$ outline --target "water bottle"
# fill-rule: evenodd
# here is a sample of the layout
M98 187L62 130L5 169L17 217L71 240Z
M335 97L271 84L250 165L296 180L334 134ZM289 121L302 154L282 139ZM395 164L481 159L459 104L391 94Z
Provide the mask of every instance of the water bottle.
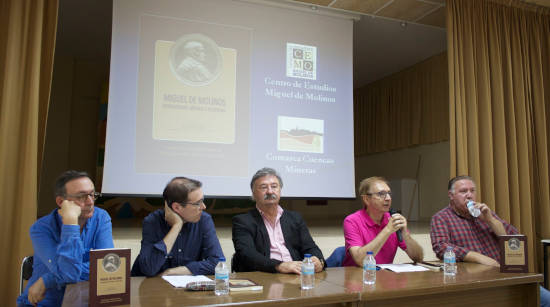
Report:
M475 207L475 202L471 200L470 199L467 203L467 207L469 211L472 216L477 218L480 214L481 214L480 209Z
M315 288L314 287L314 264L311 259L311 254L305 254L304 257L305 257L302 264L301 269L301 289L306 290Z
M227 265L224 257L220 257L217 265L215 268L215 295L219 296L222 295L227 295L229 292L229 269Z
M456 267L456 259L452 247L448 246L445 253L444 254L444 275L448 275L452 276L456 275L457 268Z
M376 261L375 259L372 251L368 251L363 261L363 283L369 285L375 284L376 280Z

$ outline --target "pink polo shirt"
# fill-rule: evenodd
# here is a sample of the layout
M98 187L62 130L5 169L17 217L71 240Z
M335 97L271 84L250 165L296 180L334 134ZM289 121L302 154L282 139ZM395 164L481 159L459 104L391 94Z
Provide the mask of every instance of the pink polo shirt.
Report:
M265 216L263 211L256 207L262 217L265 226L270 240L270 258L278 260L285 262L292 261L292 258L289 251L286 247L284 238L280 222L280 219L283 213L283 210L278 204L277 209L277 215L276 219L275 224L271 224Z
M347 216L344 221L343 226L344 231L346 252L343 263L343 266L356 266L356 264L349 252L349 248L355 246L362 247L374 239L383 229L387 224L390 218L390 214L388 212L384 213L381 224L377 224L369 217L364 208ZM392 263L396 253L398 246L405 251L407 249L405 242L399 242L396 233L392 233L375 257L377 264L385 264Z

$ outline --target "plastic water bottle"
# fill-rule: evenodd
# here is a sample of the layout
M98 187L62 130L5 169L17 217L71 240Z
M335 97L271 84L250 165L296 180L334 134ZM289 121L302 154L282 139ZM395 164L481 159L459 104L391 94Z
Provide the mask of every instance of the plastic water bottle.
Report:
M314 287L314 264L311 259L311 254L305 254L304 257L305 257L302 264L301 269L301 289L306 290L315 288Z
M477 218L481 213L480 209L475 207L475 202L471 200L470 199L467 203L467 207L469 211L472 216Z
M368 251L363 261L363 283L366 284L370 285L375 284L376 280L376 261L375 259L372 251Z
M445 253L444 254L444 275L448 275L452 276L456 275L457 270L456 263L455 253L453 251L452 247L448 246Z
M227 295L229 292L229 269L227 265L224 257L221 257L215 269L215 295L219 296L222 295Z

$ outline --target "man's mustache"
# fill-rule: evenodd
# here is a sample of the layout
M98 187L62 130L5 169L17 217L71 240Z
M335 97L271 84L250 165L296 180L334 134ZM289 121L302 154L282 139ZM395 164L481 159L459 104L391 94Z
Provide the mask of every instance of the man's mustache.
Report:
M265 194L264 196L264 200L273 200L277 198L276 194Z

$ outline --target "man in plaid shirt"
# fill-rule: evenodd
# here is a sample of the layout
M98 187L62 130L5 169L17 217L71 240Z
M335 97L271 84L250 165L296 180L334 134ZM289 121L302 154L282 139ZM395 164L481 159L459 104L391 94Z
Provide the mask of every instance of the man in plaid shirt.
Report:
M474 262L487 265L499 266L500 256L500 250L498 244L498 235L519 234L517 229L499 217L484 203L475 203L475 207L480 209L481 213L477 219L469 213L467 206L468 201L476 201L476 184L470 176L457 176L449 181L448 194L450 201L448 206L437 213L432 217L430 234L432 243L432 247L438 258L442 259L448 245L452 247L458 261Z
M476 186L474 180L468 176L457 176L449 181L448 187L449 205L437 213L432 217L430 234L432 243L432 247L438 258L443 259L447 246L451 246L456 256L456 261L474 262L487 265L500 266L500 250L498 244L498 235L519 234L517 229L499 217L485 204L476 202L474 206L480 209L481 213L477 219L471 215L467 207L468 200L476 201ZM550 307L550 291L540 285L540 306Z

